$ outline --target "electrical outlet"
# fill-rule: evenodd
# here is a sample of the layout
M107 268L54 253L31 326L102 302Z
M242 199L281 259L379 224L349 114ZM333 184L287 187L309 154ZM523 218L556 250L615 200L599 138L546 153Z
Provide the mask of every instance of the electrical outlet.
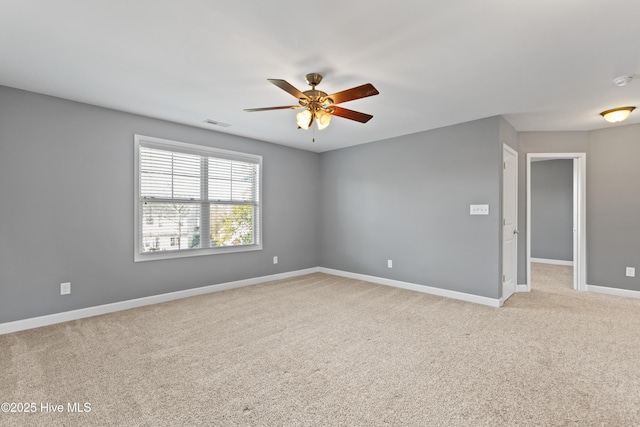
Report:
M273 259L273 264L278 264L278 256L274 256Z
M388 268L392 268L393 266L393 262L392 260L388 260L387 263Z
M629 277L635 277L635 268L633 267L626 267L626 276Z
M66 295L71 293L70 282L65 282L67 283L61 283L60 286L60 295Z

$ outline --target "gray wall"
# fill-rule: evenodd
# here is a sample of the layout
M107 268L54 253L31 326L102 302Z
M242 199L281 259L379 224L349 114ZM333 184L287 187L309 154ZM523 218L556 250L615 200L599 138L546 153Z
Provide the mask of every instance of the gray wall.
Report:
M319 258L318 229L320 158L318 154L82 104L0 86L0 322L4 322L169 292L317 266ZM133 263L133 155L133 137L134 133L256 154L263 156L263 236L264 250L260 251L137 263ZM67 296L59 296L59 283L71 281L72 293ZM273 255L279 255L279 264L272 265Z
M524 166L527 153L586 152L586 216L587 284L640 291L640 273L634 278L625 277L625 267L636 267L640 272L640 225L638 221L640 208L640 193L637 188L640 181L640 169L636 163L640 155L640 123L613 127L587 132L523 132L519 134L520 161L519 200L519 218L521 231L525 225L526 199L526 178ZM526 260L525 239L521 239L519 254L519 283L526 283Z
M502 143L507 145L516 151L518 151L519 147L518 133L508 121L502 117L499 117L500 124L499 131L500 135L499 138Z
M535 258L569 261L573 261L573 159L558 159L533 162L531 166L531 256Z
M640 124L614 127L590 132L589 139L589 151L587 155L587 271L587 283L591 285L605 286L640 291L640 165ZM626 266L636 268L636 278L625 277Z
M324 153L321 157L321 263L324 267L404 281L494 298L500 298L500 194L502 149L499 116L481 120ZM490 204L490 216L469 216L469 204ZM387 269L387 259L393 259L393 269Z

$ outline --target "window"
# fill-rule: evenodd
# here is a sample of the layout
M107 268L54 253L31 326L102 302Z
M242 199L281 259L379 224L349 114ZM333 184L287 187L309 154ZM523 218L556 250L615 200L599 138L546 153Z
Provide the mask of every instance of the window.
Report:
M136 165L135 178L135 261L140 261L169 258L255 250L261 250L261 200L260 178L262 158L258 156L136 135L135 140Z

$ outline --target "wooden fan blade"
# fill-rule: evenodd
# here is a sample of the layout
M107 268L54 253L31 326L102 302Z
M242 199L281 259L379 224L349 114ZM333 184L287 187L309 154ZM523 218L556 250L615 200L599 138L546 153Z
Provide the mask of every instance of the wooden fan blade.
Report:
M268 79L271 83L284 90L292 95L298 99L305 99L308 97L292 85L286 81L281 79Z
M373 116L371 115L355 111L339 107L335 106L337 107L332 107L334 110L332 114L336 116L364 123L368 122Z
M291 109L297 109L302 107L298 105L296 106L288 106L268 107L260 108L244 109L244 111L249 112L266 111L270 110Z
M334 104L337 104L353 100L371 96L379 94L378 90L372 85L372 84L369 83L330 95L328 96L333 100Z

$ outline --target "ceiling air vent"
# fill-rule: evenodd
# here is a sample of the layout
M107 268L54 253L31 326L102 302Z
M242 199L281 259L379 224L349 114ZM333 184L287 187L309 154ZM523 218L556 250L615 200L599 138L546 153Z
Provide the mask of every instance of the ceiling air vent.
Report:
M207 119L203 122L209 124L216 126L226 127L230 127L232 125L225 123L210 119Z

